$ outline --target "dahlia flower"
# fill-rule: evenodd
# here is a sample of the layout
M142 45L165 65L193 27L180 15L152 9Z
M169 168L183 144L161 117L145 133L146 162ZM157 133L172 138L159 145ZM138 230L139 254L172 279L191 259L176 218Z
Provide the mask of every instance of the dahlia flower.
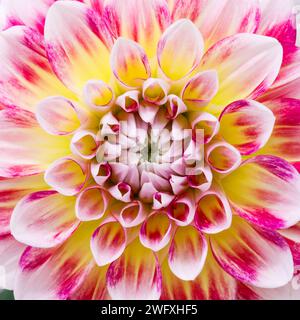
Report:
M299 297L300 233L300 175L300 50L296 45L296 19L293 0L101 0L61 1L49 0L1 0L0 69L0 260L3 287L14 291L15 299L270 299Z

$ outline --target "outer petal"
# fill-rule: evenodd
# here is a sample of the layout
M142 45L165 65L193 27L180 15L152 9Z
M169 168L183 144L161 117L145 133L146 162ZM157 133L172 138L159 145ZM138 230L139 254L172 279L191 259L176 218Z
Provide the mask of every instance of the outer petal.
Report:
M294 166L279 158L271 156L258 156L243 163L240 168L222 180L222 185L233 207L241 216L258 225L270 229L283 229L292 226L300 220L299 204L298 201L300 194L300 177Z
M78 227L79 223L75 215L75 198L62 196L55 191L43 191L39 192L33 193L25 197L18 203L13 212L10 223L13 236L19 241L28 245L41 248L46 248L53 247L65 241L74 231Z
M8 234L4 236L0 235L0 268L1 272L0 277L0 285L1 289L13 290L15 285L15 279L18 268L18 264L20 257L25 249L25 246L16 241L11 235Z
M214 255L222 268L238 280L260 287L267 288L274 288L282 286L286 284L292 279L293 273L293 262L291 252L288 245L281 236L274 232L257 229L251 226L246 222L239 218L235 218L230 229L211 238L211 244Z
M271 136L274 127L275 117L269 109L263 105L253 100L241 100L231 104L225 108L220 117L220 132L223 138L232 145L239 150L242 155L248 155L254 153L265 145Z
M300 81L300 49L293 44L291 45L284 45L284 56L282 65L278 76L276 80L269 90L259 99L262 101L273 100L278 98L285 97L300 99L300 93L299 89Z
M300 138L299 140L300 132L300 100L294 99L283 98L272 101L266 101L264 104L272 111L276 118L275 126L271 137L266 145L260 152L264 154L269 154L273 155L278 156L290 162L296 162L300 161Z
M91 236L97 225L93 224L82 224L76 231L63 245L56 248L48 249L40 249L28 247L22 256L20 262L20 268L17 275L15 292L14 292L16 300L30 300L41 299L46 300L63 299L69 299L77 294L82 296L93 291L95 284L101 285L101 278L103 276L101 269L98 269L99 278L94 278L93 285L89 288L85 287L85 281L91 283L91 276L95 271L95 264L91 253L89 249L89 243ZM103 289L103 283L99 290ZM77 292L80 288L82 290Z
M161 299L164 300L232 300L236 299L236 283L235 279L225 272L218 264L215 260L210 250L209 250L203 270L195 280L191 281L184 281L176 277L169 268L168 264L166 263L162 266L163 282L163 289Z
M4 23L3 30L13 26L18 25L25 25L33 28L39 30L43 35L44 27L45 17L49 8L57 0L31 0L27 1L19 0L2 0L0 7L4 16Z
M283 43L290 43L294 45L296 42L296 16L294 12L295 2L294 0L287 0L283 1L279 0L260 0L260 5L262 9L261 19L259 27L257 33L276 38Z
M149 63L146 55L142 47L141 47L136 43L130 40L123 38L118 38L113 47L111 54L111 67L115 76L119 81L127 86L132 87L136 87L140 86L143 82L149 78L151 74Z
M45 180L47 184L60 193L67 196L72 196L77 194L81 191L85 184L87 180L87 164L84 162L71 157L67 157L58 160L49 166L45 173Z
M236 0L193 0L189 1L185 0L173 0L174 4L173 7L172 18L175 20L182 18L188 18L194 22L203 35L206 42L206 46L208 47L220 40L237 33L254 33L258 26L260 21L260 15L259 2L255 0L241 0L237 6Z
M42 130L38 124L33 113L15 107L0 111L0 144L1 148L0 169L0 176L5 177L15 177L36 174L44 171L53 160L64 155L68 152L68 139L64 138L59 138L51 136Z
M121 0L106 0L103 16L110 26L116 38L122 36L140 43L149 57L153 57L156 52L156 47L162 32L170 23L170 15L167 4L162 0L129 0L125 1Z
M210 49L203 58L201 70L216 69L218 73L220 85L220 89L212 101L212 111L222 111L222 106L227 105L231 102L249 97L254 98L266 91L272 85L278 74L282 61L283 51L279 42L272 38L257 35L247 34L239 34L227 38L219 42Z
M119 258L122 254L126 248L127 236L126 230L122 226L119 222L115 221L106 221L95 231L92 237L91 242L91 250L95 259L96 263L100 266L104 266L111 263Z
M47 52L50 62L55 72L65 85L75 92L80 93L88 80L97 79L108 81L110 77L109 62L109 53L108 48L112 43L112 38L105 24L94 11L90 10L87 6L77 2L65 1L57 1L50 9L47 16L45 26L45 36Z
M41 190L45 190L47 187L43 179L43 175L33 175L35 176L21 177L9 179L0 179L0 236L8 235L10 232L10 221L12 212L16 205L22 198L28 194Z
M108 291L112 299L121 300L119 299L140 300L154 300L159 299L161 292L161 271L157 259L152 251L143 247L138 240L129 245L121 257L110 265L107 274L107 283Z
M189 226L184 228L180 227L177 229L171 244L169 251L169 258L168 260L170 268L175 275L179 278L186 281L194 280L198 276L202 270L206 259L207 253L207 243L205 237L195 227Z
M300 223L298 223L294 225L287 229L280 230L279 233L286 238L293 241L293 242L300 243Z
M0 58L0 66L1 70L0 81L0 103L7 106L15 105L33 111L37 102L48 96L59 95L70 96L69 92L55 76L46 57L46 54L43 45L43 37L37 32L24 26L17 26L0 33L0 45L1 49Z
M184 77L194 70L200 63L204 50L203 38L201 34L190 20L182 19L171 25L162 36L158 44L157 55L160 68L167 77L172 80L178 80Z

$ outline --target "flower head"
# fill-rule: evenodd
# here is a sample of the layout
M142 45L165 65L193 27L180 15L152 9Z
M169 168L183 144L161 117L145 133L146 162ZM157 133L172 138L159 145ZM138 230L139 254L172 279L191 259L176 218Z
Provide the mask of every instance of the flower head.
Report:
M299 81L300 77L299 50L296 46L295 18L292 1L244 0L204 1L164 0L8 1L2 0L3 30L0 35L1 74L0 79L0 263L7 271L7 287L13 289L17 299L245 299L271 297L278 287L289 286L298 264L300 177L296 167L300 157L299 137L300 119ZM24 10L29 2L31 10Z

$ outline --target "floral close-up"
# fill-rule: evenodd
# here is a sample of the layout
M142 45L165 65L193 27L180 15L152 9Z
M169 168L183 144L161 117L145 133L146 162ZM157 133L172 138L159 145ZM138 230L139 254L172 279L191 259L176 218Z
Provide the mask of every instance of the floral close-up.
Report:
M295 2L291 0L42 0L0 0L0 7L0 249L0 289L12 290L16 300L219 300L300 299L299 278L300 254L300 51L296 44L297 35Z

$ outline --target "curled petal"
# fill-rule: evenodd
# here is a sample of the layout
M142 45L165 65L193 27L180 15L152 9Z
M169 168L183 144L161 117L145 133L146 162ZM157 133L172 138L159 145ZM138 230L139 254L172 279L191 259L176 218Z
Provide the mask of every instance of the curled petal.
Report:
M91 240L91 250L93 254L94 258L96 262L99 266L104 266L111 263L119 258L123 253L126 247L127 236L126 235L126 231L119 222L115 221L107 221L102 224L94 233Z
M184 88L181 96L184 102L187 106L189 110L200 111L203 107L207 106L212 99L217 93L219 89L218 75L215 70L209 70L204 72L199 73L189 80L189 81Z
M131 228L136 226L140 224L144 221L147 214L147 209L145 205L141 202L139 201L133 201L130 203L118 203L114 206L111 208L112 213L122 225L126 228Z
M148 248L156 252L164 248L169 242L171 238L172 234L171 235L172 229L172 224L165 212L154 212L146 219L141 227L140 232L140 240L143 245Z
M124 111L129 112L136 112L139 107L139 91L137 90L131 90L118 97L116 101L116 104L120 106Z
M155 118L157 115L159 111L159 107L156 105L146 103L148 102L144 102L142 103L141 103L140 107L138 110L138 112L142 120L147 123L153 123Z
M138 44L133 41L123 38L118 38L114 45L112 49L111 56L111 67L116 78L123 84L129 87L137 87L141 86L142 82L146 80L150 77L151 73L150 66L146 55L142 47Z
M194 112L189 115L193 131L194 137L194 139L200 143L201 143L200 139L204 139L202 143L207 144L218 134L220 128L220 124L217 118L211 114L205 112L199 113Z
M157 52L159 65L165 76L172 80L180 80L190 73L199 65L204 49L203 39L201 34L190 20L182 19L171 25L164 33L160 41L159 42Z
M224 174L230 173L239 167L242 161L241 155L238 150L231 145L225 142L218 142L211 145L207 148L207 153L206 157L209 164L214 171Z
M76 202L76 215L79 220L83 221L87 221L98 220L102 218L106 211L108 207L108 203L109 199L108 194L101 188L97 186L93 186L83 190L78 196Z
M111 264L107 272L107 285L110 296L116 300L126 299L135 300L154 300L159 299L161 292L162 279L161 278L161 270L155 255L152 251L142 246L139 241L135 241L128 246L122 256Z
M258 156L244 162L238 169L223 179L221 183L228 198L237 213L251 222L268 229L282 229L290 227L299 221L300 217L298 200L300 195L300 178L299 174L293 166L287 162L279 158L272 156Z
M171 202L173 201L175 196L174 195L165 193L158 192L154 194L153 199L153 209L156 210L160 210L160 209L168 207Z
M293 264L292 255L288 245L281 236L274 232L261 229L255 228L242 219L236 217L230 229L212 237L211 242L212 249L215 257L224 270L240 281L251 284L258 287L269 288L274 288L282 286L286 284L292 279L293 273Z
M106 163L102 163L92 162L91 167L91 173L96 183L101 186L110 178L111 174L111 167Z
M87 122L87 117L86 113L75 104L71 101L62 97L51 97L42 101L37 105L36 116L38 121L40 125L44 130L50 134L55 135L69 135L74 133L79 127Z
M71 143L71 151L76 155L84 159L89 160L93 159L96 155L97 150L98 146L96 134L92 131L85 130L81 131L78 131L73 137Z
M68 158L63 158L56 161L46 170L45 175L45 180L47 184L60 193L64 195L69 196L75 195L81 191L84 186L87 179L87 165L83 161L79 161L74 158L66 157Z
M49 59L53 69L61 81L71 90L81 95L83 88L87 81L94 79L100 79L104 81L108 81L111 74L109 67L109 48L112 44L112 37L105 22L93 11L83 4L76 1L56 1L49 10L46 18L44 35L45 33L46 48Z
M100 80L89 80L85 86L84 85L83 93L84 99L87 104L91 109L100 112L98 113L103 113L107 112L110 108L111 103L114 101L114 93L112 89L109 85L104 82Z
M196 226L199 230L208 234L213 234L218 233L227 229L231 226L232 214L230 206L225 194L221 190L214 188L202 194L199 199L198 199L194 221Z
M190 224L193 221L195 213L195 202L194 197L190 194L185 195L187 196L183 196L173 201L168 208L168 216L179 226L186 226Z
M48 134L41 129L37 122L34 114L30 112L14 107L0 111L0 141L1 149L0 168L0 176L5 177L15 177L32 175L44 172L51 162L60 157L65 156L68 151L69 138L61 137L54 137Z
M279 42L273 38L258 35L248 34L237 34L216 43L212 48L208 50L203 59L201 69L206 70L215 69L218 73L220 88L217 94L212 100L212 107L214 112L222 111L222 106L227 105L231 102L249 97L253 99L265 92L273 83L279 72L283 56L283 50Z
M266 145L260 152L264 154L269 154L277 156L282 158L290 162L298 162L300 159L300 142L299 138L300 132L300 100L287 98L283 98L264 102L265 104L274 114L276 119L274 129L271 136Z
M184 103L178 96L172 94L168 96L166 103L167 113L167 117L171 119L176 119L178 115L187 111L187 107Z
M75 198L69 198L59 194L55 191L42 191L40 192L33 193L25 197L18 203L13 212L10 223L12 235L20 242L32 246L42 248L49 248L54 247L63 242L72 234L79 224L79 220L76 219L74 207L75 205Z
M208 247L205 237L198 230L192 226L188 226L183 228L179 227L176 231L169 250L169 256L168 260L171 271L178 277L183 280L188 281L194 280L198 276L202 270L206 259Z
M242 0L237 7L235 0L192 0L190 1L174 0L172 15L173 19L187 18L194 22L201 32L205 40L206 47L208 47L220 40L237 33L252 33L256 31L260 21L260 10L259 1L255 0Z
M121 182L116 185L112 187L108 190L112 197L123 202L127 202L125 203L131 202L132 198L132 191L131 186L123 182Z
M159 105L165 104L166 102L170 86L167 82L161 79L149 78L151 79L146 80L143 85L143 97L147 102Z
M254 153L263 147L268 142L273 130L275 122L275 117L271 110L256 101L250 100L241 100L231 104L225 108L220 117L220 126L221 124L220 132L223 138L229 143L239 150L242 155L248 155Z
M158 41L163 31L170 23L170 15L167 4L164 0L129 0L125 1L115 0L106 0L103 15L116 38L121 37L121 36L136 41L141 44L146 51L147 55L151 58L155 56Z
M172 190L175 195L179 195L180 194L188 188L188 180L186 176L184 176L172 175L170 179L170 184L172 188Z
M204 168L202 168L201 172L196 174L197 175L191 175L187 176L187 180L190 187L200 190L202 192L206 192L211 186L213 178L213 175L211 170L209 166L204 166Z

